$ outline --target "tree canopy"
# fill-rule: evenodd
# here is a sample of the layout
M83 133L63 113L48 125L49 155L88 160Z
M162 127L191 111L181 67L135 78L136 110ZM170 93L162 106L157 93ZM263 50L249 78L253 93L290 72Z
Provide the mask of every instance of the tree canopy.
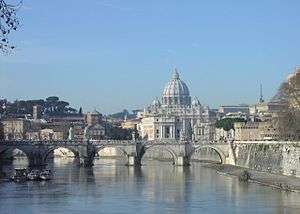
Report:
M120 140L131 140L132 138L132 132L135 130L129 129L123 129L120 127L114 126L110 124L107 124L107 136L109 139Z
M234 123L237 122L245 122L247 121L243 118L223 118L225 119L218 120L215 125L217 129L218 128L222 128L226 131L230 131L228 130L234 129Z
M42 111L43 115L48 116L64 116L77 114L77 110L69 106L70 105L67 101L59 100L59 98L55 96L51 96L51 97L46 98L46 100L41 99L37 100L17 100L11 103L6 100L0 100L0 104L2 108L0 108L0 114L2 114L5 116L15 115L15 114L19 115L32 114L33 110L33 106L37 105L41 106ZM4 105L5 107L4 109L3 107Z
M296 69L295 73L289 77L287 81L281 84L281 85L276 96L276 101L281 103L283 106L282 110L278 113L278 117L275 119L279 132L279 137L284 140L300 140L300 69Z
M11 45L8 38L9 34L13 31L16 31L20 25L19 20L17 16L17 11L20 6L22 2L16 5L12 5L7 3L3 0L0 0L0 51L4 53L8 53L13 50L16 46Z

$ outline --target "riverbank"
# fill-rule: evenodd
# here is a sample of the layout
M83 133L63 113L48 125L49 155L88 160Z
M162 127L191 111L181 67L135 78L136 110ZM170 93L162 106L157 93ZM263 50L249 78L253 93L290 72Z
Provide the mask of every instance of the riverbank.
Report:
M202 165L205 167L211 168L216 170L219 174L240 177L246 170L250 175L248 182L251 182L260 184L287 191L295 192L299 192L300 194L300 178L293 177L291 176L287 176L276 174L272 174L270 173L253 170L250 169L237 166L229 165L224 164L224 165L212 163Z

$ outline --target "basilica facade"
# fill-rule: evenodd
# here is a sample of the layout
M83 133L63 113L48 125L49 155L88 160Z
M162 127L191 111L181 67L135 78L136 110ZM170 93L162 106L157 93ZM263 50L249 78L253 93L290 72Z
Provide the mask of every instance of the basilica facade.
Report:
M214 127L215 117L209 107L201 105L197 97L192 99L188 88L184 81L181 80L179 74L175 68L170 81L166 85L163 91L161 99L156 98L151 105L147 107L141 112L139 114L141 121L138 126L139 134L143 139L152 140L174 140L201 141L205 142L213 140L214 132L215 128Z

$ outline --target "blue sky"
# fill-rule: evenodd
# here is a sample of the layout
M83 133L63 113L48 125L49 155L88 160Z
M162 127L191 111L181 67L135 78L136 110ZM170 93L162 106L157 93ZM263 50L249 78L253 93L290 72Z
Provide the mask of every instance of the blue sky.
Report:
M70 1L53 0L49 1L33 0L24 0L24 5L19 14L21 18L22 25L19 31L11 34L11 40L17 47L17 51L11 56L0 55L0 96L11 100L45 98L51 95L56 95L78 107L82 105L85 111L96 108L105 113L114 112L125 108L130 109L141 108L150 103L156 96L160 97L165 84L170 79L172 68L177 67L183 80L187 83L193 96L198 96L201 102L214 107L224 104L254 103L258 100L259 84L263 84L264 94L267 99L273 96L279 85L300 63L299 53L300 47L300 0L254 0L250 1L230 0L212 0L208 1L194 0L185 1L165 0L142 1L138 0L95 0L83 1L75 0Z

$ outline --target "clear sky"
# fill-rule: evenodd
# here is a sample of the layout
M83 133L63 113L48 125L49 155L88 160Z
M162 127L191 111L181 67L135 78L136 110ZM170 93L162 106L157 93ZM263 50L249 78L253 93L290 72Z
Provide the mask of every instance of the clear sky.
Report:
M172 67L177 67L183 80L187 83L193 96L198 96L200 101L213 107L225 104L253 103L257 101L259 93L259 83L263 84L264 94L267 99L273 96L281 81L300 64L300 0L253 0L249 1L233 0L190 0L186 1L166 0L84 0L53 0L49 1L33 0L24 0L24 5L19 13L22 25L19 31L12 34L11 40L18 48L12 56L0 56L0 96L10 100L46 98L51 95L56 95L78 107L82 106L85 111L96 108L105 113L114 112L125 108L130 109L141 108L150 103L156 96L160 97L165 84L170 79Z

